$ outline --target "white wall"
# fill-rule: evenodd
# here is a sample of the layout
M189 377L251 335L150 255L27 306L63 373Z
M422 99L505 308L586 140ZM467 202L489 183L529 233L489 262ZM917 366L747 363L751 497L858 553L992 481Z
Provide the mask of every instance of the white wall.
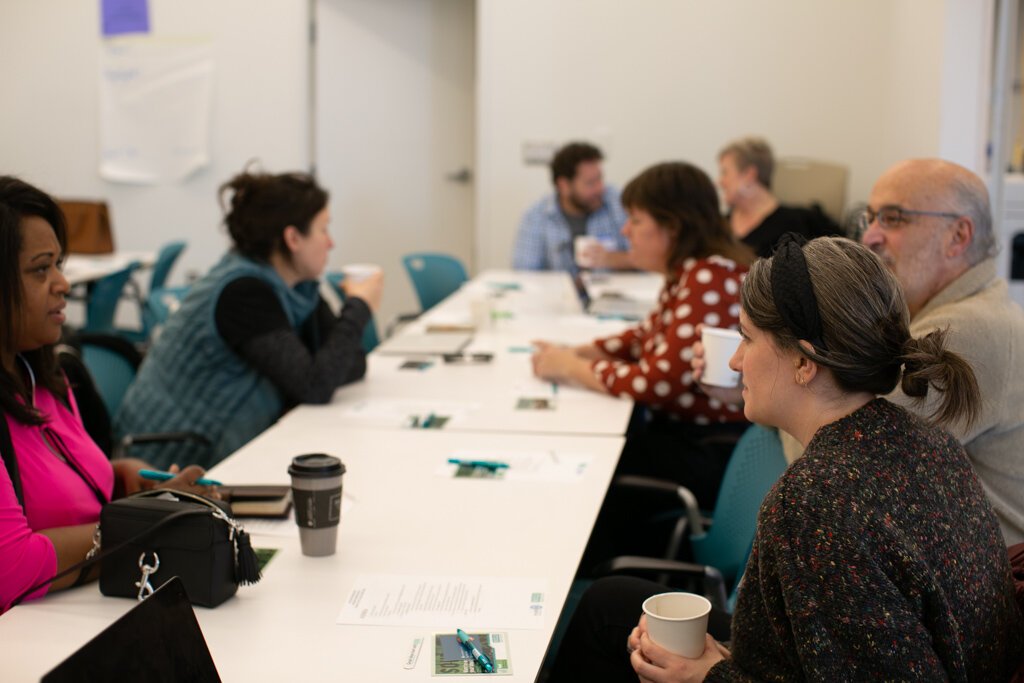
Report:
M442 251L471 264L474 216L473 186L445 180L447 174L474 163L474 0L317 0L316 94L316 162L319 180L331 191L332 232L336 246L330 257L331 268L354 262L374 262L385 268L385 288L377 321L382 327L399 314L419 311L419 304L399 259L413 251Z
M697 164L716 177L716 151L732 137L754 133L768 137L779 156L799 155L843 162L851 167L850 200L865 199L875 177L894 161L911 156L940 154L941 98L956 100L958 83L955 75L943 75L946 4L935 0L790 0L781 3L758 0L637 0L627 3L616 0L478 0L478 266L508 266L516 225L524 208L551 187L546 167L523 165L519 145L528 140L563 142L575 138L590 138L606 149L606 177L620 186L651 163L677 157Z
M186 270L206 271L226 246L215 189L253 157L259 158L267 170L278 171L308 168L307 5L299 0L150 0L152 32L156 35L203 35L212 38L216 63L212 125L212 164L180 184L137 186L110 183L98 177L98 81L100 48L99 0L0 0L0 94L0 173L16 174L59 196L104 198L110 201L117 248L155 249L170 239L185 238L190 244L171 278L180 282Z
M986 174L986 150L991 82L994 12L994 0L946 0L946 15L943 43L944 50L941 101L940 156L961 164L980 174Z
M716 151L729 139L749 132L768 136L780 155L806 155L842 161L851 166L850 200L864 199L874 178L892 161L912 155L941 154L978 169L983 159L992 0L720 0L713 2L694 0L477 0L477 103L476 192L477 268L507 266L516 224L524 207L549 188L547 168L522 165L520 143L587 137L606 147L608 179L621 185L647 165L668 158L685 158L714 173ZM151 0L155 33L208 33L216 40L217 74L213 119L213 165L178 186L134 187L103 182L97 175L99 0L0 0L0 94L0 172L17 173L60 195L102 196L111 200L119 247L152 248L178 235L191 241L184 268L203 271L224 247L215 187L255 156L271 171L308 166L307 4L301 0ZM373 260L384 246L374 241L365 251ZM389 233L372 233L369 240L391 240ZM348 189L331 187L338 200ZM403 246L386 244L398 256Z

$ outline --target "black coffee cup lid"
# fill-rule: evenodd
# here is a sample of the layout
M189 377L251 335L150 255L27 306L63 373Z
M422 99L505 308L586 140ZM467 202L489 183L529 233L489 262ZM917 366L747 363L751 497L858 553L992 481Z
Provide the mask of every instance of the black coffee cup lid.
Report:
M325 454L307 454L294 457L288 469L289 474L296 477L318 478L342 475L347 470L341 460L336 457Z

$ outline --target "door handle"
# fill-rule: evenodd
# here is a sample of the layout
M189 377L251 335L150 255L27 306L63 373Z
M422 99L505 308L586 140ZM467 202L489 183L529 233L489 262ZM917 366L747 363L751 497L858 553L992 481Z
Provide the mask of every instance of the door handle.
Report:
M467 184L472 181L472 173L471 169L467 167L464 167L453 172L446 174L446 178L448 181Z

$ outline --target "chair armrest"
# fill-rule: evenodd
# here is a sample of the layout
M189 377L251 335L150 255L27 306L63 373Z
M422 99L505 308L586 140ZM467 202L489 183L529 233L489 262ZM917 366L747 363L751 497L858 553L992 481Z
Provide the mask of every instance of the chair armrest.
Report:
M210 441L204 436L194 432L184 431L180 432L152 433L129 434L124 436L114 447L114 454L113 459L128 457L131 446L139 444L144 444L178 442L188 441L204 445L210 445Z
M597 576L618 575L650 576L660 583L671 585L673 578L703 579L706 593L714 606L725 611L727 602L724 578L717 568L711 566L672 560L635 556L619 556L599 565L596 571Z
M681 502L684 507L690 535L695 536L705 533L705 519L701 513L698 503L694 495L689 489L674 482L666 480L633 475L619 475L613 481L613 485L650 491L658 491L675 495Z

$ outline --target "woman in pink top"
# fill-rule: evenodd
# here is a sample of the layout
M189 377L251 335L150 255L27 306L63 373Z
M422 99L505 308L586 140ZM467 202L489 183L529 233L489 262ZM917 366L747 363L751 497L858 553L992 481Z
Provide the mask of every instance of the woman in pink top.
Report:
M68 283L61 272L66 240L64 217L53 198L14 177L0 177L0 421L0 444L4 443L3 432L8 432L13 452L2 446L5 467L0 468L0 613L25 591L84 558L92 548L101 506L112 498L153 485L137 476L144 463L129 458L111 463L84 430L74 396L57 364L53 346L60 339ZM204 473L200 467L188 467L166 486L208 494L208 489L191 485ZM34 592L31 597L79 583L91 577L72 574Z

